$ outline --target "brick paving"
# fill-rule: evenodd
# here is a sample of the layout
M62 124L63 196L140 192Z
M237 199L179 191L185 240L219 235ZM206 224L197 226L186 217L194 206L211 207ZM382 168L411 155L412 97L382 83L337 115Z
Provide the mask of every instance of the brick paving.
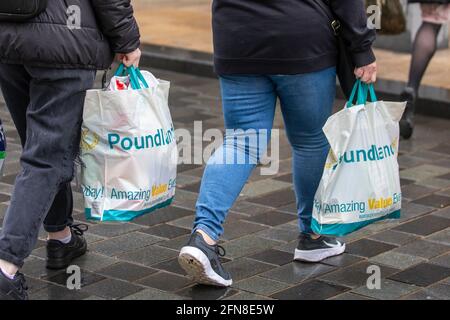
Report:
M404 195L402 220L376 223L343 239L348 243L347 252L342 256L331 258L317 264L292 262L293 252L298 234L290 172L290 150L283 130L280 139L280 172L274 176L261 176L256 170L228 218L222 244L228 252L223 262L234 278L233 288L223 289L194 285L177 264L178 251L188 238L194 215L194 209L203 165L179 165L177 196L172 206L139 218L131 223L105 223L87 222L90 227L86 235L89 245L89 253L73 262L82 269L82 290L68 290L66 286L67 274L63 271L47 271L44 266L45 248L45 232L41 233L39 242L22 270L28 278L31 299L341 299L450 299L450 141L450 120L418 116L416 134L411 141L401 141L399 161ZM171 109L175 127L193 130L194 119L203 119L203 128L223 128L217 80L155 70L156 75L172 82L171 97ZM18 137L4 104L0 98L0 116L7 132L8 156L4 177L0 181L0 220L2 220L9 201L15 176L20 168L18 160L21 150ZM365 286L368 276L367 267L373 264L380 266L382 278L381 290L370 290ZM76 191L74 216L77 221L84 222L82 196ZM277 113L275 127L282 128L281 115ZM336 108L342 107L344 101L336 101Z

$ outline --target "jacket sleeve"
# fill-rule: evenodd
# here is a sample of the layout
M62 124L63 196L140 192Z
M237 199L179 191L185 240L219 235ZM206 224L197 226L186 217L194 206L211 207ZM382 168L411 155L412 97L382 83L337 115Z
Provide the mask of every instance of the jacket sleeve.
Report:
M372 49L372 45L376 37L376 31L372 30L367 27L367 18L364 1L362 0L329 0L333 13L339 20L341 24L341 35L345 43L348 45L353 61L358 68L372 63L376 60Z
M133 14L133 8L129 0L91 0L101 31L108 40L110 44L111 48L114 53L129 53L140 47L140 37L139 28Z

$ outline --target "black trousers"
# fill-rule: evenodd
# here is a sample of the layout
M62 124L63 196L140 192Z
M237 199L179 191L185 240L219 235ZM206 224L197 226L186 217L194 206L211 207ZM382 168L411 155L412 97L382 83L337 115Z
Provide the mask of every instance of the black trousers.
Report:
M23 150L20 160L21 170L16 179L9 208L6 213L0 235L0 258L21 267L35 246L42 222L46 231L55 232L63 230L73 222L72 217L73 201L70 183L74 174L74 162L79 150L82 114L86 90L92 88L96 71L75 69L53 69L0 63L0 85L4 98L20 137Z

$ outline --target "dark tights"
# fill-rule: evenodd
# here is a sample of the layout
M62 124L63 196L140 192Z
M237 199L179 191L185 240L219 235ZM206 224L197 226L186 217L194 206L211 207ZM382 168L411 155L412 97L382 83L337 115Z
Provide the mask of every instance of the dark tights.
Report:
M417 93L424 74L429 64L437 49L437 38L442 25L427 22L423 22L416 36L413 47L412 58L408 83L408 86L414 89L416 93Z

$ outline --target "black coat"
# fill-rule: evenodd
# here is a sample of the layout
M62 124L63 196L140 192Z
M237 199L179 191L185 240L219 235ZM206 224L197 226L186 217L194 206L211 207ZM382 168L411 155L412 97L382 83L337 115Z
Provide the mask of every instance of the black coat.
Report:
M0 61L4 63L21 64L58 68L105 69L111 65L115 53L130 53L140 46L139 28L133 16L133 9L129 0L48 0L48 5L46 10L35 18L22 23L0 22ZM72 29L68 27L68 19L67 8L72 5L80 7L80 28Z
M429 3L446 4L450 4L450 0L410 0L407 2L412 3Z
M338 47L336 37L331 26L331 20L318 2L329 3L332 11L341 23L341 35L349 49L354 64L359 67L367 65L375 61L372 46L376 36L376 31L367 29L367 19L363 0L213 0L213 30L215 69L218 74L295 74L313 72L337 65Z

